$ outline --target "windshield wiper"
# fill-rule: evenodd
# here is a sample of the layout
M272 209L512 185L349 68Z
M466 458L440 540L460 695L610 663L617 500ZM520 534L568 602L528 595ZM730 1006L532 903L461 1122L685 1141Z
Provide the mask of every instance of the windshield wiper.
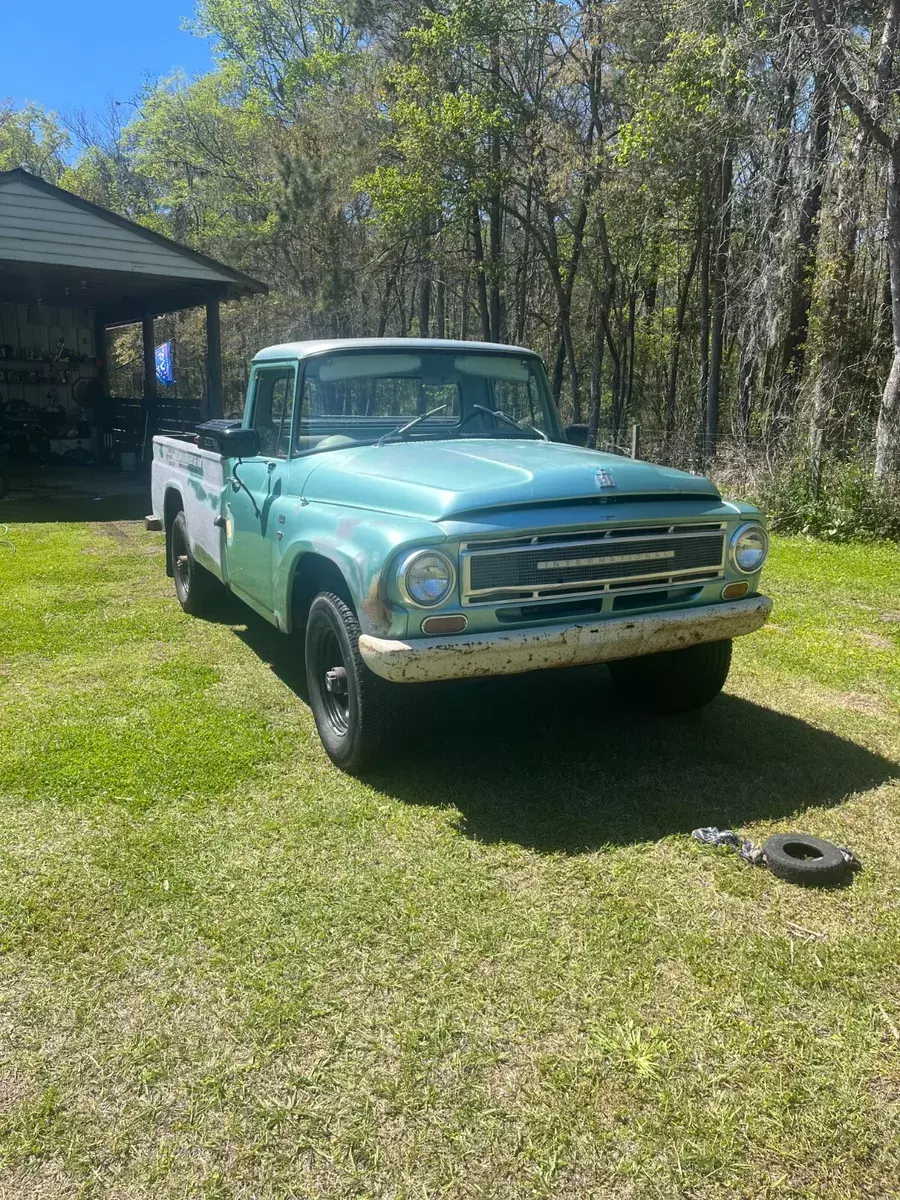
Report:
M409 422L390 431L381 437L375 445L379 446L383 445L386 440L393 437L401 436L411 429L432 416L447 409L448 405L444 404L426 412L418 416Z
M529 432L534 433L545 442L550 441L545 433L535 426L521 425L512 417L500 410L492 410L484 406L476 405L471 406L476 410L498 419L521 432Z

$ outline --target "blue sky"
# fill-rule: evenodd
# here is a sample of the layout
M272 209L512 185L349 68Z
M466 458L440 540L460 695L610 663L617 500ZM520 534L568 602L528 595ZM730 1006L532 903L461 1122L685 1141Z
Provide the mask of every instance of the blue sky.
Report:
M0 98L10 97L19 104L30 99L64 114L82 109L95 113L106 106L107 96L124 102L137 95L146 77L169 73L180 66L193 75L211 67L210 44L181 30L183 18L193 16L193 0L41 0L30 5L20 0L0 0L0 39L3 61L0 73Z

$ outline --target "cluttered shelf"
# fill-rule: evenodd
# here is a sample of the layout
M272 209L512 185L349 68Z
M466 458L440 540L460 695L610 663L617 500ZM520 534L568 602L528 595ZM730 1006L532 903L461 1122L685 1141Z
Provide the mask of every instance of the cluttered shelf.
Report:
M56 462L77 465L111 464L126 470L142 465L147 448L153 436L160 433L187 435L204 419L204 407L200 401L186 400L175 403L162 400L150 403L141 399L118 397L96 397L75 416L61 408L38 408L19 401L0 405L0 449L4 448L9 461L47 463Z

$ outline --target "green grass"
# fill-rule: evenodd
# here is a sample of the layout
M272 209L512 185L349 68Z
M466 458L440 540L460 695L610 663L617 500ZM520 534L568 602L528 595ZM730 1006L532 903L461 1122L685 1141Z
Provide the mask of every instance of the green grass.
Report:
M699 716L649 720L619 706L602 671L425 691L406 754L365 784L337 774L319 746L303 699L297 647L238 608L213 624L183 617L164 574L160 537L130 522L12 525L17 552L0 551L0 1197L224 1198L645 1197L849 1197L895 1195L900 1172L900 737L900 550L884 546L826 546L797 538L776 542L766 582L778 605L771 628L738 644L729 693ZM691 828L733 824L756 841L794 827L852 845L866 867L845 890L807 892L690 841Z

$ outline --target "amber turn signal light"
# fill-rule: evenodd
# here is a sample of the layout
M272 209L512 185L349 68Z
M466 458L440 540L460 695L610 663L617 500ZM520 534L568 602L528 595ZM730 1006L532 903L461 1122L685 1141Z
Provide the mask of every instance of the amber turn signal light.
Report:
M745 596L750 588L748 582L734 582L726 585L722 591L722 598L725 600L734 600L739 599Z
M422 633L431 636L455 634L463 632L467 626L467 617L463 615L454 616L435 616L424 619L421 625Z

